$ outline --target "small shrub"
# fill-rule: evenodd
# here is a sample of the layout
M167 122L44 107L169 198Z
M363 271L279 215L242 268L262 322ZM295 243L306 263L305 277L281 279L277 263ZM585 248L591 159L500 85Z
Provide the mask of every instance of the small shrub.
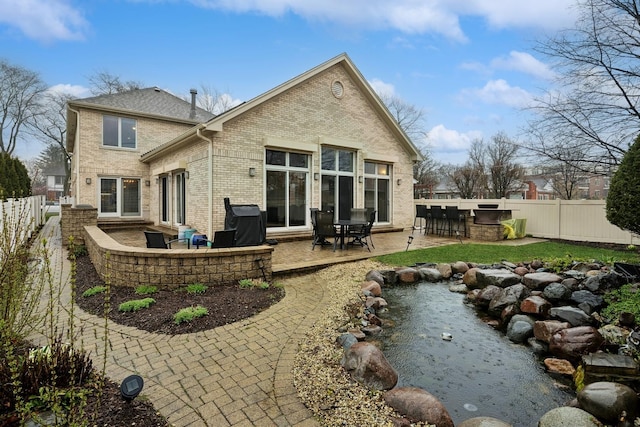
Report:
M265 290L269 288L270 284L267 282L257 279L243 279L239 281L239 286L242 288L257 288Z
M137 287L136 286L135 292L136 294L141 295L146 295L153 294L157 292L157 287L153 285L141 285Z
M202 317L208 314L208 310L204 307L199 305L197 306L184 308L174 314L174 323L179 324L185 322L189 322L196 318Z
M91 288L90 288L83 292L82 296L85 297L89 297L106 291L106 287L104 286L95 286Z
M68 258L71 259L76 259L82 256L84 256L88 254L88 252L86 246L82 245L78 245L71 243L68 248L69 250Z
M270 283L265 282L261 282L258 286L259 288L264 290L268 289L270 285L268 284Z
M254 282L250 279L243 279L239 281L239 286L242 288L250 288L254 286Z
M208 287L202 284L201 284L195 283L197 284L191 284L186 286L186 292L189 294L193 294L197 295L202 294L208 289Z
M618 289L607 292L604 296L604 300L608 303L607 307L603 309L601 313L605 318L613 320L617 319L622 312L626 312L633 313L637 319L640 318L640 290L637 284L626 284Z
M119 311L126 312L134 312L144 308L148 308L148 307L156 302L153 298L145 298L138 300L132 300L124 302L119 305Z

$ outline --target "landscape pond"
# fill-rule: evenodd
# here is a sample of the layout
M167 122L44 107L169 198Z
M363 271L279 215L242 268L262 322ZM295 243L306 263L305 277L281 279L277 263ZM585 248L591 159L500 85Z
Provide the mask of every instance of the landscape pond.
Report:
M388 303L388 312L379 314L384 322L380 338L385 356L399 374L398 386L414 386L425 390L437 397L447 409L456 425L466 419L482 416L494 417L517 426L535 426L542 415L553 408L564 405L575 396L568 381L560 382L546 373L541 362L527 346L512 343L501 333L482 321L473 306L464 303L464 295L450 292L447 283L420 283L385 288L383 296Z

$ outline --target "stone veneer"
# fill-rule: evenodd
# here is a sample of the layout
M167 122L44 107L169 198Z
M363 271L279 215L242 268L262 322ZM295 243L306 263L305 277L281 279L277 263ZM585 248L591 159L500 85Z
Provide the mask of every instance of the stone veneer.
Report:
M63 245L68 246L70 237L73 237L73 243L76 245L84 245L84 226L88 225L93 226L97 225L97 209L92 207L74 207L70 204L62 204L60 216L62 241Z
M272 275L272 256L273 248L267 245L245 247L214 249L207 248L195 249L151 249L126 246L117 242L96 226L85 226L84 241L93 264L102 278L111 285L135 287L142 285L150 285L165 286L171 288L196 283L211 285L222 284L248 278L265 278L270 282Z
M473 224L469 224L469 236L471 240L486 241L499 241L504 240L504 226L500 224L495 225L491 224L475 224L471 223Z

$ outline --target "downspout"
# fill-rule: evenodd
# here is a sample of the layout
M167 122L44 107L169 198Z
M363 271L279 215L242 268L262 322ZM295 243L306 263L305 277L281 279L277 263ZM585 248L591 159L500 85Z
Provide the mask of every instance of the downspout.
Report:
M76 134L78 140L76 140L73 155L73 160L76 163L75 168L76 177L75 188L76 186L75 193L75 204L78 204L80 188L80 183L79 185L80 180L79 165L80 155L79 151L80 151L79 137L80 129L80 118L79 111L75 110L70 107L67 108L76 114L76 130L77 128Z
M208 142L208 165L207 169L208 193L208 197L207 201L208 205L208 216L207 235L209 239L213 239L213 222L212 218L213 214L212 208L213 204L213 187L212 183L213 173L213 161L212 157L213 149L213 138L208 138L204 136L201 132L202 128L197 128L196 133L197 137L203 140Z

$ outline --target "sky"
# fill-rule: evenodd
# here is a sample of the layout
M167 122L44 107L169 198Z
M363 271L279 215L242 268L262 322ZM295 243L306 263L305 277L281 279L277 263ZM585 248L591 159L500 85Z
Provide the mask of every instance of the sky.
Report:
M536 43L562 29L572 27L576 18L573 0L538 0L534 2L507 0L88 0L0 0L0 59L38 73L51 90L64 91L80 98L89 96L89 77L103 71L124 79L142 82L144 87L156 86L182 97L189 96L189 89L207 86L227 95L236 102L246 101L338 55L346 52L377 93L395 96L423 111L425 138L414 141L418 147L428 146L434 159L443 163L464 164L471 141L478 139L488 141L499 132L521 143L526 139L527 106L551 84L554 74L548 62L534 50ZM25 140L15 154L24 159L37 156L43 147L37 142Z

